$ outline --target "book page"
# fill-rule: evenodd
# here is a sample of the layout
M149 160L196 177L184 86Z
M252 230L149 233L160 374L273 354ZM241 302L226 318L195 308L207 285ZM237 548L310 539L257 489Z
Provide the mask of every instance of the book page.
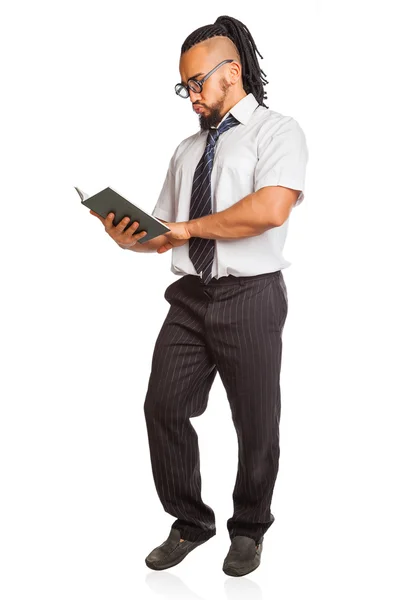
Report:
M78 188L75 186L74 186L80 196L82 201L87 200L85 199L89 198L89 195L83 192Z

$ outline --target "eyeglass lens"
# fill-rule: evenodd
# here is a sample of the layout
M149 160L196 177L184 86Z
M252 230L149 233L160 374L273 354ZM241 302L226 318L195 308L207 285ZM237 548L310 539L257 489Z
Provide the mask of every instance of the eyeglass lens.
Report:
M188 91L185 86L181 84L177 84L176 87L176 93L182 97L185 98L189 96ZM200 85L195 81L191 80L188 82L188 86L190 90L196 93L200 93L200 90L201 92Z

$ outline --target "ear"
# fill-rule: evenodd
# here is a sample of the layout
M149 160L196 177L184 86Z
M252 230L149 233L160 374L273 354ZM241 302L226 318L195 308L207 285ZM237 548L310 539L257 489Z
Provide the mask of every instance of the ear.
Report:
M242 73L241 69L241 65L236 61L229 63L229 76L230 74L231 83L234 84L241 78Z

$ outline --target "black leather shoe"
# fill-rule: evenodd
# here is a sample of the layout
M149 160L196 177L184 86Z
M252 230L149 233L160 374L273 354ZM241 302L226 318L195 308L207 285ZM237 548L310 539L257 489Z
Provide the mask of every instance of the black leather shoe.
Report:
M195 542L187 540L180 542L181 534L179 530L171 527L171 531L166 541L156 548L146 557L145 562L148 567L155 570L161 570L169 568L178 564L193 550L198 546L208 540L195 541Z
M253 571L260 565L263 542L263 535L257 543L254 539L246 536L236 535L231 541L231 546L223 564L223 570L227 575L234 576L240 576L245 575Z

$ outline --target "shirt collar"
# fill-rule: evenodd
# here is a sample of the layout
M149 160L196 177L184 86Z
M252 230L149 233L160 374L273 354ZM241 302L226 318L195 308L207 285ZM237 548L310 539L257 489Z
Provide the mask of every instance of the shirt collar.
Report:
M229 112L244 125L246 125L255 110L259 104L255 97L252 93L249 93L240 100L231 108Z
M221 122L218 126L225 120L230 112L241 124L246 125L255 110L259 105L253 93L249 93L236 103L224 116ZM201 134L206 130L201 130L200 133Z

